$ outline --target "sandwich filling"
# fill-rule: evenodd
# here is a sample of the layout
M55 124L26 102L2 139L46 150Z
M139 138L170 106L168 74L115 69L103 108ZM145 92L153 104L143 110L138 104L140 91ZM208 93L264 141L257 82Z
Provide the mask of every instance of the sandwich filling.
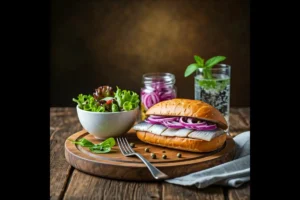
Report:
M133 129L137 131L146 131L158 135L174 137L185 137L197 139L201 139L207 141L209 141L216 137L226 133L224 131L216 126L216 124L194 118L186 117L169 117L151 115L148 118L134 126Z

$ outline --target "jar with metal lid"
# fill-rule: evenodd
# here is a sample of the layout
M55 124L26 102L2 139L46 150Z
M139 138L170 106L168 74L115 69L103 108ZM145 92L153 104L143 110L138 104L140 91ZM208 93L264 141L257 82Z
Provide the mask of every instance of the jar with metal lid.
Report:
M143 75L143 81L142 79L143 86L141 89L140 97L141 103L141 120L144 120L146 117L145 112L151 107L155 104L156 104L162 101L172 99L177 97L177 89L175 85L175 77L173 74L169 73L148 73Z

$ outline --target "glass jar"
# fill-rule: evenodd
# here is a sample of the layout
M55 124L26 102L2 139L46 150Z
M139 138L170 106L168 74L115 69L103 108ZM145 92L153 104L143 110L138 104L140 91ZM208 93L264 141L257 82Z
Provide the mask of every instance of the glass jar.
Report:
M194 78L194 97L196 100L200 100L209 104L216 108L222 113L225 118L227 122L229 127L230 103L230 84L231 70L231 66L224 64L217 64L209 70L206 70L202 68L197 69L196 74ZM230 129L228 127L227 131Z
M143 75L143 79L142 80L143 86L141 89L140 95L141 107L141 120L144 120L146 117L145 112L151 107L155 104L162 101L172 99L177 97L177 89L175 85L175 77L173 74L169 73L148 73Z

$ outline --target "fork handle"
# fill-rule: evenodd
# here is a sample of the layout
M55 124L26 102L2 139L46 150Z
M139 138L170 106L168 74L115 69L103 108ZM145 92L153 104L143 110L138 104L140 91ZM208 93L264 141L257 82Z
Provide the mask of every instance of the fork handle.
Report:
M141 159L150 171L154 178L157 179L167 179L168 177L167 175L162 172L154 166L141 155L137 153L134 154Z

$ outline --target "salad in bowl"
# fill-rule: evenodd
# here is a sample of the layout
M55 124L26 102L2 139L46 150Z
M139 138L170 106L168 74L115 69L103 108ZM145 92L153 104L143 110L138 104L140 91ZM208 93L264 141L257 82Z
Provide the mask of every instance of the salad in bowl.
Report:
M136 92L128 90L122 90L117 86L115 91L111 86L106 85L96 88L93 94L79 94L77 98L73 98L73 100L77 105L77 112L79 120L84 129L86 130L96 138L102 140L106 139L110 137L117 137L123 134L127 133L134 124L137 118L138 114L140 99L139 101L139 96Z

